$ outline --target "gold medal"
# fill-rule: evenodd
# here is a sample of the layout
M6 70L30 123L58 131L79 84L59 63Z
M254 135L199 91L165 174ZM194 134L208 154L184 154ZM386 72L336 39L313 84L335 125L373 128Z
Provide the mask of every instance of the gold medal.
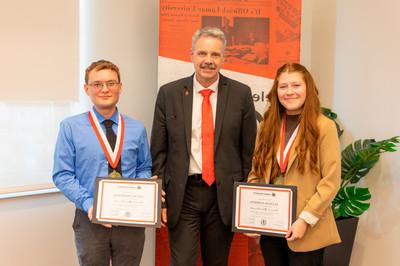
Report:
M118 178L122 177L120 173L117 171L115 170L117 169L113 169L113 170L109 175L110 178Z
M273 179L273 184L278 185L284 185L284 176L282 175L280 175L276 177Z

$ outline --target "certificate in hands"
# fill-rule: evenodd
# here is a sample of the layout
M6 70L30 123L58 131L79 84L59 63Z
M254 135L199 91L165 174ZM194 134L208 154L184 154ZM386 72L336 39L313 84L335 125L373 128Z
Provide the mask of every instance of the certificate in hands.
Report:
M149 179L112 178L104 177L97 177L96 182L93 215L93 223L143 227L147 226L154 227L160 227L161 193L161 180Z
M295 218L296 210L297 188L294 186L290 186L266 184L258 184L235 182L234 187L234 208L232 230L240 232L258 233L264 235L280 236L284 237L289 230Z

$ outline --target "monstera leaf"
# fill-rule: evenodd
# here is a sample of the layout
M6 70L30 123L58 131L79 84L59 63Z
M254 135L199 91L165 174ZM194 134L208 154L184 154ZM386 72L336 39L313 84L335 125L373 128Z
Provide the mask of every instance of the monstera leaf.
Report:
M383 140L378 142L373 139L358 140L351 144L346 147L342 152L342 180L345 184L349 182L353 184L359 182L362 177L366 176L379 160L381 153L386 152L391 152L396 151L396 144L400 143L400 137L396 136L389 139Z
M323 107L322 106L321 111L325 116L329 118L333 121L334 121L336 126L337 132L339 137L341 136L344 130L342 130L340 126L337 122L336 120L337 118L337 114L330 109L328 108Z
M381 153L397 151L398 145L400 142L400 136L396 136L391 138L380 141L376 141L373 139L360 139L347 146L342 152L341 166L342 166L340 189L332 203L332 207L335 217L336 218L354 216L359 216L369 208L370 204L371 195L368 188L357 187L357 183L368 174L370 170L374 167L379 160ZM328 108L322 108L322 113L327 117L333 120L336 125L339 138L343 132L336 120L338 115Z
M342 152L342 159L341 163L342 167L342 176L341 187L332 204L332 208L335 216L335 218L354 216L359 216L369 208L370 204L371 195L368 188L360 188L349 184L355 184L368 174L370 170L374 167L379 160L381 153L388 152L393 152L397 150L397 146L400 142L400 136L396 136L391 138L380 141L376 141L372 139L357 140L352 144L348 145Z
M332 206L335 218L344 217L350 217L359 216L367 210L370 206L369 200L371 199L371 195L368 188L363 188L352 186L344 188L340 188L340 189L333 202L332 201Z

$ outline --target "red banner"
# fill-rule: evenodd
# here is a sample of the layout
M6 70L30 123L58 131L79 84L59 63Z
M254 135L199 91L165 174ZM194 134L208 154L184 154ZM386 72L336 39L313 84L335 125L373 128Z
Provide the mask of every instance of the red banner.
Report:
M189 54L191 47L191 37L196 29L207 26L215 26L220 28L225 32L227 40L224 69L270 78L274 76L276 69L281 65L289 61L299 61L300 51L300 32L301 0L266 0L216 1L160 0L160 13L159 56L185 61L190 61Z

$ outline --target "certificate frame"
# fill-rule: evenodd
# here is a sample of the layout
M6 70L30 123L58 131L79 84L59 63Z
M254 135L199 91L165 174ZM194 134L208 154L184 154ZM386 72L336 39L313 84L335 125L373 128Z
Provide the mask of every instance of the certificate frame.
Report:
M295 221L297 198L297 186L266 184L261 184L241 182L235 182L234 185L232 225L232 231L246 233L257 233L262 235L266 235L284 237L290 229L291 225ZM272 216L269 220L265 216ZM275 216L280 218L272 219Z
M162 181L159 179L125 178L96 177L94 199L92 223L138 227L152 227L159 228L161 225L161 193ZM148 204L141 207L139 212L124 209L128 205L135 210L134 204L130 205L132 201ZM109 203L110 198L112 202L110 208ZM112 209L113 204L118 206ZM120 193L119 195L112 193ZM149 206L152 208L144 208ZM140 207L139 205L136 209Z

